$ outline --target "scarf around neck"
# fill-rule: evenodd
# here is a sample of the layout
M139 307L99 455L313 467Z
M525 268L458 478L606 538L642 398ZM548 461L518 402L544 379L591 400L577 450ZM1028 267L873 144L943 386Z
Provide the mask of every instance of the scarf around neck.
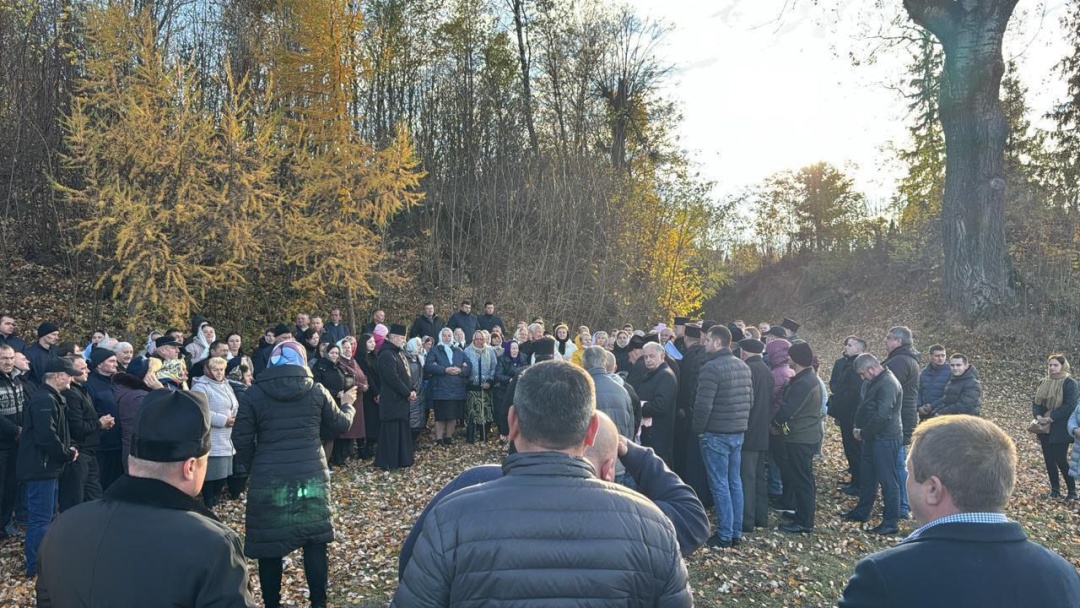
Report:
M1070 364L1066 361L1063 365L1061 371L1055 374L1048 373L1041 382L1037 390L1035 398L1035 403L1041 405L1046 408L1048 413L1061 405L1063 398L1063 386L1064 382L1070 375Z

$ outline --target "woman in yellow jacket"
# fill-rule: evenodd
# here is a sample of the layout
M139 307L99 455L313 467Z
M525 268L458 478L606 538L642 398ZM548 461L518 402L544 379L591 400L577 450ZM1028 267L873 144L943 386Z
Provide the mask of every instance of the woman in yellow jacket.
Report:
M584 350L592 345L592 337L587 327L582 326L581 331L574 341L576 348L572 353L569 360L574 364L580 367L583 367L582 358Z

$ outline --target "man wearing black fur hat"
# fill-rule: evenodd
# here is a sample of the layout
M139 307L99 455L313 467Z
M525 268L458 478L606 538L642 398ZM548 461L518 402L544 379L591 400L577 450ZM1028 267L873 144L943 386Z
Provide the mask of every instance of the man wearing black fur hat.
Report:
M58 518L41 546L37 596L38 606L94 605L120 607L139 607L156 605L254 607L239 536L195 499L204 483L210 444L210 413L204 395L185 391L156 390L147 395L135 423L128 475L123 477L106 492L103 500L80 504Z

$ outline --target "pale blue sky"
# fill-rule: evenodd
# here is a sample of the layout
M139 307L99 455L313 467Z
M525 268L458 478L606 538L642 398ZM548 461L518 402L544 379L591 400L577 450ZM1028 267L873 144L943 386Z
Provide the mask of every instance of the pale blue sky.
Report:
M855 40L866 32L872 1L836 0L813 3L808 0L629 0L642 15L671 23L675 27L662 51L677 68L665 93L679 102L684 113L681 141L702 168L702 174L718 182L718 194L730 193L780 170L797 168L821 160L848 167L860 188L875 198L890 195L897 173L883 150L891 141L904 144L903 105L886 84L903 69L904 56L882 54L874 65L853 67L848 55L865 47ZM1065 8L1065 0L1022 1L1006 39L1006 55L1019 57L1022 74L1031 91L1029 102L1040 115L1064 94L1064 86L1049 74L1066 49L1058 22ZM901 0L891 0L897 11L903 12Z

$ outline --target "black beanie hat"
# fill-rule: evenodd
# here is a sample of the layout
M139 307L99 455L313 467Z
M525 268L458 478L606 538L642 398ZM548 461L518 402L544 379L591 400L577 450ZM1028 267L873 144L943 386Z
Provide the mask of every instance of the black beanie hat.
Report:
M89 360L89 368L94 369L99 365L107 360L116 356L116 353L109 349L96 347L91 350Z
M193 457L198 458L210 452L210 415L206 396L203 392L173 391L166 389L158 389L144 396L143 404L136 417L131 444L131 457L157 462L181 462Z
M813 360L813 353L809 344L805 342L801 342L792 345L789 349L788 354L793 362L803 367L808 367L812 366Z
M38 326L37 332L37 336L39 339L45 336L55 332L59 332L59 328L56 324L49 322L44 322Z

